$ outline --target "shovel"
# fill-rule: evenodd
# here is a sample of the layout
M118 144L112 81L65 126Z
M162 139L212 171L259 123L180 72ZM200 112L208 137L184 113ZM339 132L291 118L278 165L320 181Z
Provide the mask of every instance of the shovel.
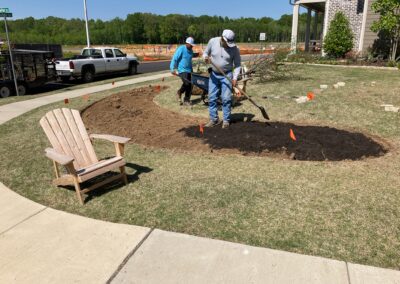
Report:
M259 105L248 96L242 89L237 86L234 87L237 88L241 94L245 96L249 101L261 111L262 115L266 120L270 120L270 119L264 107L263 107ZM233 85L231 77L230 79L221 68L217 66L211 61L210 61L213 66Z

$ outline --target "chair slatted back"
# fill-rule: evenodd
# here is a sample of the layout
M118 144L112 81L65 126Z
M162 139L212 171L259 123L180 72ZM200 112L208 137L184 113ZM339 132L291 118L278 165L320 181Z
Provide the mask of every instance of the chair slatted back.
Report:
M71 109L64 108L60 109L56 109L47 113L44 117L41 118L40 123L50 142L53 148L58 152L65 154L74 158L74 167L78 169L89 166L94 163L98 162L95 152L80 115L79 111Z

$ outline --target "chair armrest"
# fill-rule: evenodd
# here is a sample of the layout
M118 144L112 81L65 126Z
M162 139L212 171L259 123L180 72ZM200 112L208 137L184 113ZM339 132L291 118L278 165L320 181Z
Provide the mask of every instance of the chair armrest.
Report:
M90 137L92 139L101 139L116 143L123 144L125 144L131 140L131 138L122 137L118 136L102 134L91 134Z
M67 155L56 152L53 148L46 148L45 151L45 155L50 159L58 163L59 164L64 166L69 164L73 162L74 160L75 159Z

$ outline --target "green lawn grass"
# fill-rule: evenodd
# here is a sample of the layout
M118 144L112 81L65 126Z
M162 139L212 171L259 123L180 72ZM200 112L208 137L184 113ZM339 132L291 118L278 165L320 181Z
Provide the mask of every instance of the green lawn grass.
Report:
M64 106L61 102L39 108L0 126L0 180L17 192L33 200L51 207L86 216L114 222L139 225L219 239L389 268L400 269L400 150L399 113L384 112L380 104L385 103L400 105L400 73L391 71L298 66L296 78L262 85L251 84L248 93L254 95L254 99L266 106L271 117L275 120L324 125L347 129L353 129L379 137L390 145L390 152L383 157L359 161L325 162L306 162L234 155L230 156L162 150L131 144L126 147L126 158L131 182L126 186L106 187L96 191L84 206L80 206L72 189L57 188L51 185L53 175L51 162L44 157L43 151L49 144L38 123L39 119L49 110ZM197 103L192 110L176 106L174 95L179 84L178 80L165 82L171 87L155 99L158 104L184 114L198 115L207 118L207 107ZM290 97L305 95L308 91L316 89L322 84L332 84L339 81L346 81L346 87L336 90L331 88L321 94L317 94L315 100L305 104L298 104ZM95 147L100 158L113 154L113 145L96 142ZM257 109L244 100L233 112L254 113L261 119ZM81 109L90 104L77 97L71 101L69 107ZM91 96L92 99L99 99L110 94L111 91ZM262 99L263 96L280 98Z
M33 94L28 94L24 96L10 96L6 98L0 98L0 106L16 102L28 100L33 99L40 97L56 94L61 92L74 90L88 87L93 86L115 82L124 81L124 80L133 79L146 76L150 74L138 74L130 76L120 76L118 77L115 75L108 78L103 76L98 78L95 82L89 83L84 84L77 80L71 81L71 85L61 89L51 91L47 91L43 93ZM165 73L167 71L156 72L152 73L152 75Z

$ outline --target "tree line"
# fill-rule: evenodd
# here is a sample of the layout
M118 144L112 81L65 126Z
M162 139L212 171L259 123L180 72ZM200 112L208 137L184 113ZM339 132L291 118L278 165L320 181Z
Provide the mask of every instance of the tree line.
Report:
M268 42L289 42L291 38L292 15L282 15L278 20L269 17L257 18L242 18L234 19L226 17L201 15L197 17L190 15L170 14L165 16L148 13L136 13L127 15L126 19L117 18L107 21L98 19L89 21L91 44L175 44L182 43L187 36L193 36L197 42L207 43L210 38L220 35L224 29L231 29L235 31L238 42L258 42L260 33L266 33ZM32 17L8 21L9 26L10 38L13 43L40 43L70 45L86 45L85 21L81 19L65 19L50 16L42 19L36 19ZM306 14L301 14L299 20L299 41L304 40L305 36ZM4 26L0 25L1 39L5 39L5 31Z

